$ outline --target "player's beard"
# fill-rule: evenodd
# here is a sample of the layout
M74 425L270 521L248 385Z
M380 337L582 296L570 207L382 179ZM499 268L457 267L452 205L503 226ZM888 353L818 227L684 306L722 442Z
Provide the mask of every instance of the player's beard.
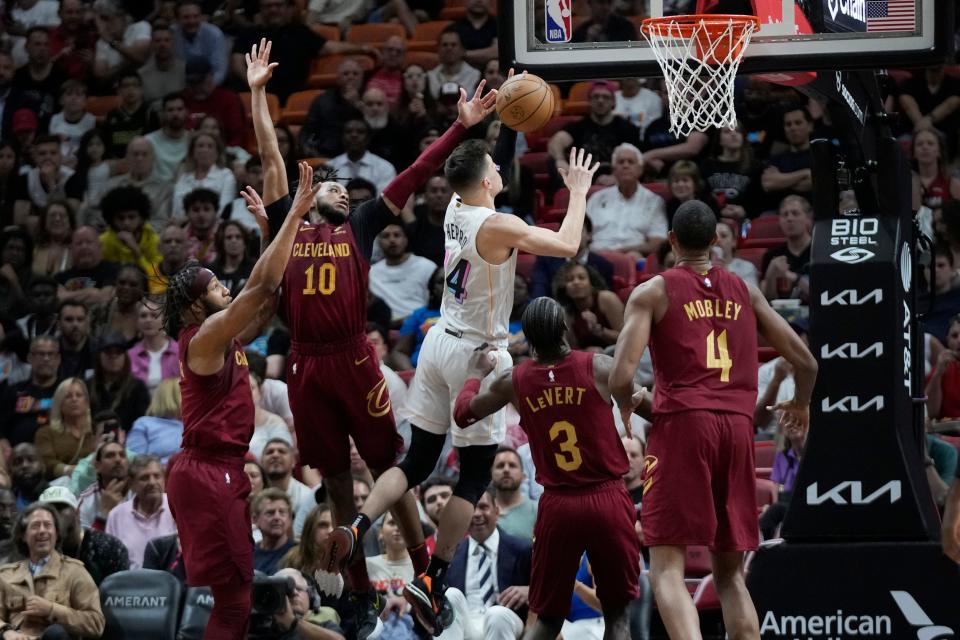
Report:
M347 216L334 206L324 202L318 202L317 206L319 214L329 223L336 226L344 224L347 220Z

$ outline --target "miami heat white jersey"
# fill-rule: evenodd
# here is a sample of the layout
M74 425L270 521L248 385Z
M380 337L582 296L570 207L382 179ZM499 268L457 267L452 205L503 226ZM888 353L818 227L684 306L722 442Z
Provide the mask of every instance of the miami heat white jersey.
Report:
M462 333L463 338L479 343L486 342L495 347L506 347L509 334L508 324L513 302L514 281L516 270L516 250L503 264L495 265L486 262L479 254L476 247L477 233L485 220L496 212L488 208L465 205L455 194L447 208L444 220L445 248L445 287L442 299L440 328Z

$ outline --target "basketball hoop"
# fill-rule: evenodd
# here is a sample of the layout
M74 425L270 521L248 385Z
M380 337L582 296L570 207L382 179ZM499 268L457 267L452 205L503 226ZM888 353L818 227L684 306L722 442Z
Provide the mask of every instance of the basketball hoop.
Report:
M671 124L670 130L677 136L685 136L694 131L703 131L711 127L736 128L736 115L734 105L734 79L751 36L760 26L759 17L747 15L691 14L644 19L641 28L663 72L668 95Z

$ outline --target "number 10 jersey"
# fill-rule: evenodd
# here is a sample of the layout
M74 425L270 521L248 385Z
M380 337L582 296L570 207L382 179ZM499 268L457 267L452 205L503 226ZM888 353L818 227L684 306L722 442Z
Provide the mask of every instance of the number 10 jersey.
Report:
M486 342L495 347L506 348L509 336L509 318L512 308L517 252L513 251L509 259L498 265L490 264L481 257L476 246L477 233L488 217L497 213L492 209L464 204L456 194L449 203L444 220L445 253L444 264L445 285L441 306L440 331L447 329L472 342L479 343Z

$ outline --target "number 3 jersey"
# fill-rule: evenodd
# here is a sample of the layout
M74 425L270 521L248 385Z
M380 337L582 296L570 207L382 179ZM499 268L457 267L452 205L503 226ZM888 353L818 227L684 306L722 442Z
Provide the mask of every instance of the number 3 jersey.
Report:
M488 217L497 213L492 209L464 204L455 194L448 206L444 220L445 254L444 262L445 286L441 306L440 330L448 329L455 334L462 333L462 337L477 343L486 342L498 348L506 348L509 336L509 318L512 308L517 252L513 251L509 259L498 265L488 263L480 255L476 246L477 233Z
M604 399L596 389L593 367L594 353L573 351L554 365L540 364L533 360L523 361L513 369L512 380L521 418L520 425L528 436L536 471L536 480L548 490L578 488L620 478L628 471L629 463L615 425L611 403Z
M653 411L654 415L693 410L721 411L744 414L752 418L757 398L757 323L747 286L740 277L722 268L712 268L704 275L681 265L660 273L664 280L669 305L663 318L652 326L650 344L655 380Z

